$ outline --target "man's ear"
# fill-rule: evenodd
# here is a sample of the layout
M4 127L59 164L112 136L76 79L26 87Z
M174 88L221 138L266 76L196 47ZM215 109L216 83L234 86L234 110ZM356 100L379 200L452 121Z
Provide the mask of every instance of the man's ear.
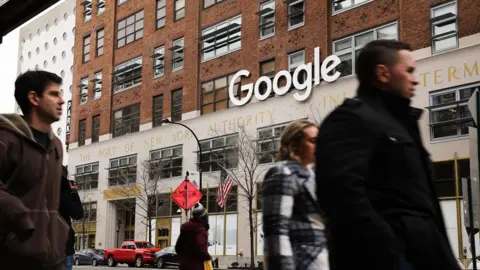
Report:
M36 92L32 91L31 91L29 92L28 93L28 99L33 105L38 106L39 104L39 98Z
M390 72L387 66L385 65L377 65L376 68L376 76L378 81L382 83L388 83L390 79Z

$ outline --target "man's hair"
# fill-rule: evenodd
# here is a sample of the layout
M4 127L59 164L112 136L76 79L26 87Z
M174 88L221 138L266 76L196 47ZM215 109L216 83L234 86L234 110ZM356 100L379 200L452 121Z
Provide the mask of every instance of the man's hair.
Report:
M357 59L355 68L360 85L371 85L375 83L377 79L376 76L376 65L384 65L391 67L397 63L398 55L398 51L403 50L411 51L412 50L410 45L401 41L391 40L376 40L368 43L361 51Z
M14 95L16 100L24 115L31 113L32 105L28 98L28 93L33 90L37 95L41 97L48 86L53 83L58 84L62 84L62 80L59 76L55 74L50 72L37 70L38 71L28 71L22 74L16 79L15 84L15 91Z

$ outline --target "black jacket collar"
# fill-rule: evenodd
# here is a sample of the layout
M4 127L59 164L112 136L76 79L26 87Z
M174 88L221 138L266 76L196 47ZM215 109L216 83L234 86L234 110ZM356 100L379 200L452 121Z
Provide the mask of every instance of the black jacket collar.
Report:
M392 93L375 87L359 87L357 94L359 98L368 102L377 104L382 106L386 110L396 117L405 118L405 117L410 118L417 120L422 116L423 110L418 108L410 107L411 100L409 99Z

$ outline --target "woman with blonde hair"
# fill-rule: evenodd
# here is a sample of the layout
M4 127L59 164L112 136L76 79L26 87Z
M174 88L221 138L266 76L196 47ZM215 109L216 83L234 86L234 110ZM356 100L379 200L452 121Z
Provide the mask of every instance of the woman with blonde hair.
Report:
M278 162L266 174L261 190L261 196L263 203L263 220L265 269L274 270L294 269L299 270L329 270L328 254L321 211L318 206L316 195L315 178L311 167L314 162L316 141L318 130L316 124L308 120L298 120L289 124L284 130L280 138L277 155Z

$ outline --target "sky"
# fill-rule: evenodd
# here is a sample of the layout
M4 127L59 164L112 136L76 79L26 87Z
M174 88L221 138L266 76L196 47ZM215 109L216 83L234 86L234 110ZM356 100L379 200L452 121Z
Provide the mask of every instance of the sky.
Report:
M1 89L0 108L0 113L13 113L15 108L14 89L14 83L17 75L18 63L19 37L20 28L36 19L63 2L65 0L60 0L59 2L25 23L25 24L10 32L10 33L3 37L3 41L0 45L0 81L2 85Z

